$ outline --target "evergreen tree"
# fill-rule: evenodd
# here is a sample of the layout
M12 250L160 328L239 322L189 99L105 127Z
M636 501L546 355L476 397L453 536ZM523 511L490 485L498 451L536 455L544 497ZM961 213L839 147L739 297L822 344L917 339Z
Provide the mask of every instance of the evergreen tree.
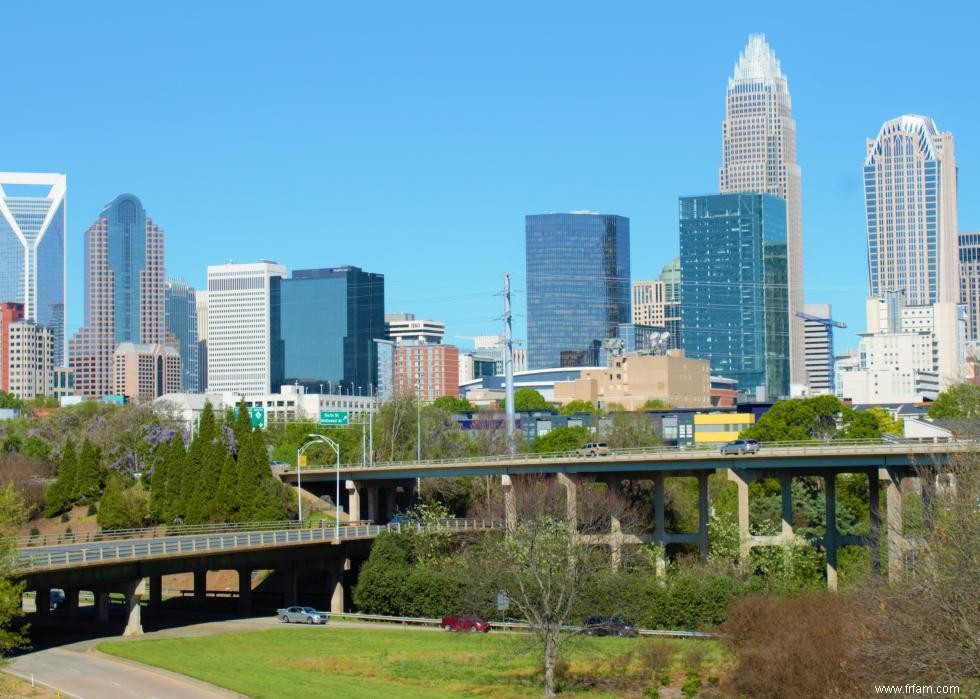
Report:
M212 521L219 522L229 522L240 521L240 504L237 499L238 466L236 461L230 453L226 452L215 491L211 500L210 515Z
M100 495L102 482L101 463L101 454L99 449L86 438L83 443L78 462L78 468L75 483L75 489L77 500L82 502L96 499Z
M159 446L159 458L154 470L150 484L150 510L153 521L168 523L172 522L177 509L180 492L180 486L186 453L182 437L177 433L170 442Z
M69 439L65 445L55 481L49 486L45 498L45 516L54 516L67 511L75 500L75 484L77 476L77 457L73 443Z
M97 515L97 521L100 527L105 530L137 528L145 525L149 515L149 497L141 482L127 483L122 476L114 473L109 476L107 485Z
M247 436L252 432L251 420L249 412L243 400L238 405L232 426L235 440L235 446L236 452L241 449Z
M239 505L239 519L243 521L267 521L285 519L286 510L282 492L271 472L263 433L255 431L247 436L239 452L237 461L238 477L236 492Z

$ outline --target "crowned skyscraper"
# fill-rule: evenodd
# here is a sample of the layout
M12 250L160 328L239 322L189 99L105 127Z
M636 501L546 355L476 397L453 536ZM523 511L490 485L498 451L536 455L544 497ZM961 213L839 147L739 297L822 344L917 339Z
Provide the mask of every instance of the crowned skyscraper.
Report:
M801 197L801 173L796 154L796 123L792 116L791 101L787 79L775 54L762 35L751 35L728 83L725 120L723 124L723 160L720 172L720 192L725 193L757 193L774 195L786 201L786 236L788 263L788 284L789 340L791 383L798 385L806 384L806 374L803 320L794 314L803 311L803 263Z

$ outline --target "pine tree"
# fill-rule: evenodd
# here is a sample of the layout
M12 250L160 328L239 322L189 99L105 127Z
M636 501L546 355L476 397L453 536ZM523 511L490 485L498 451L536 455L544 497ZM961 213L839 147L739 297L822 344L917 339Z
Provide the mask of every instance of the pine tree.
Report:
M77 476L77 457L73 443L69 439L65 444L55 481L49 486L45 498L45 516L49 517L60 514L68 510L75 499L75 484Z
M102 482L101 463L101 454L99 449L86 438L83 443L78 462L78 468L75 483L75 490L78 501L87 501L96 499L100 495Z
M177 433L169 443L164 444L159 447L158 461L154 469L150 483L150 508L152 519L157 522L168 523L173 520L175 506L179 495L180 480L183 474L183 463L185 455L185 450L182 437Z
M236 452L241 449L247 436L252 433L251 418L247 407L242 400L237 407L237 412L234 418L232 425L235 441Z
M226 452L217 484L211 503L211 515L212 521L221 522L231 522L240 521L240 504L237 500L238 464L230 452Z
M268 455L266 451L264 435L257 431L249 434L239 452L238 467L237 499L240 505L240 519L244 521L267 521L284 519L286 514L285 504L282 497L282 491L278 488L269 466Z

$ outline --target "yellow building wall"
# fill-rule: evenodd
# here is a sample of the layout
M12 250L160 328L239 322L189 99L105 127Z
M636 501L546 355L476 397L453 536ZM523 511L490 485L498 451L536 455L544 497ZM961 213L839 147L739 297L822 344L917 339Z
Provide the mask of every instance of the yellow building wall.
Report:
M741 432L755 423L755 416L750 413L712 413L710 414L694 414L694 444L722 444L730 442L738 438Z

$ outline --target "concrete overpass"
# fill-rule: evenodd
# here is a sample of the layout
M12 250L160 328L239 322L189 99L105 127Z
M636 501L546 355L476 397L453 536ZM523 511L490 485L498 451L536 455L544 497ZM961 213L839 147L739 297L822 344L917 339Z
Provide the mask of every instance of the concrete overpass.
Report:
M520 454L480 458L461 458L380 464L373 467L316 467L302 470L302 487L317 493L332 494L338 478L346 481L341 500L352 517L385 520L397 498L414 490L416 479L468 476L497 476L503 482L506 522L515 519L515 491L524 476L549 475L556 477L566 490L571 523L577 510L577 487L584 481L603 481L616 490L624 480L651 480L654 484L655 531L646 535L624 535L613 521L608 536L595 542L609 546L615 563L623 545L639 543L674 544L697 544L703 558L708 554L708 476L723 470L738 489L738 517L743 557L754 547L778 545L793 539L791 482L794 477L809 476L823 478L826 497L826 533L818 543L827 553L827 586L837 589L837 550L844 545L865 545L871 547L873 567L877 573L881 538L880 488L884 485L887 495L888 571L892 575L902 567L904 554L912 544L903 534L902 495L903 483L911 484L926 495L932 490L923 487L921 475L941 473L956 456L980 449L976 441L917 442L875 440L843 440L801 443L764 443L758 453L738 456L723 455L718 448L654 448L617 450L605 455L585 458L572 453ZM871 534L861 537L840 535L836 526L836 476L843 473L859 473L868 476L868 502L871 515ZM696 477L699 487L699 524L696 532L669 532L665 525L664 480L673 477ZM749 483L767 477L777 478L782 486L781 532L774 536L751 535L749 517ZM279 474L285 482L295 484L298 476L294 470Z

